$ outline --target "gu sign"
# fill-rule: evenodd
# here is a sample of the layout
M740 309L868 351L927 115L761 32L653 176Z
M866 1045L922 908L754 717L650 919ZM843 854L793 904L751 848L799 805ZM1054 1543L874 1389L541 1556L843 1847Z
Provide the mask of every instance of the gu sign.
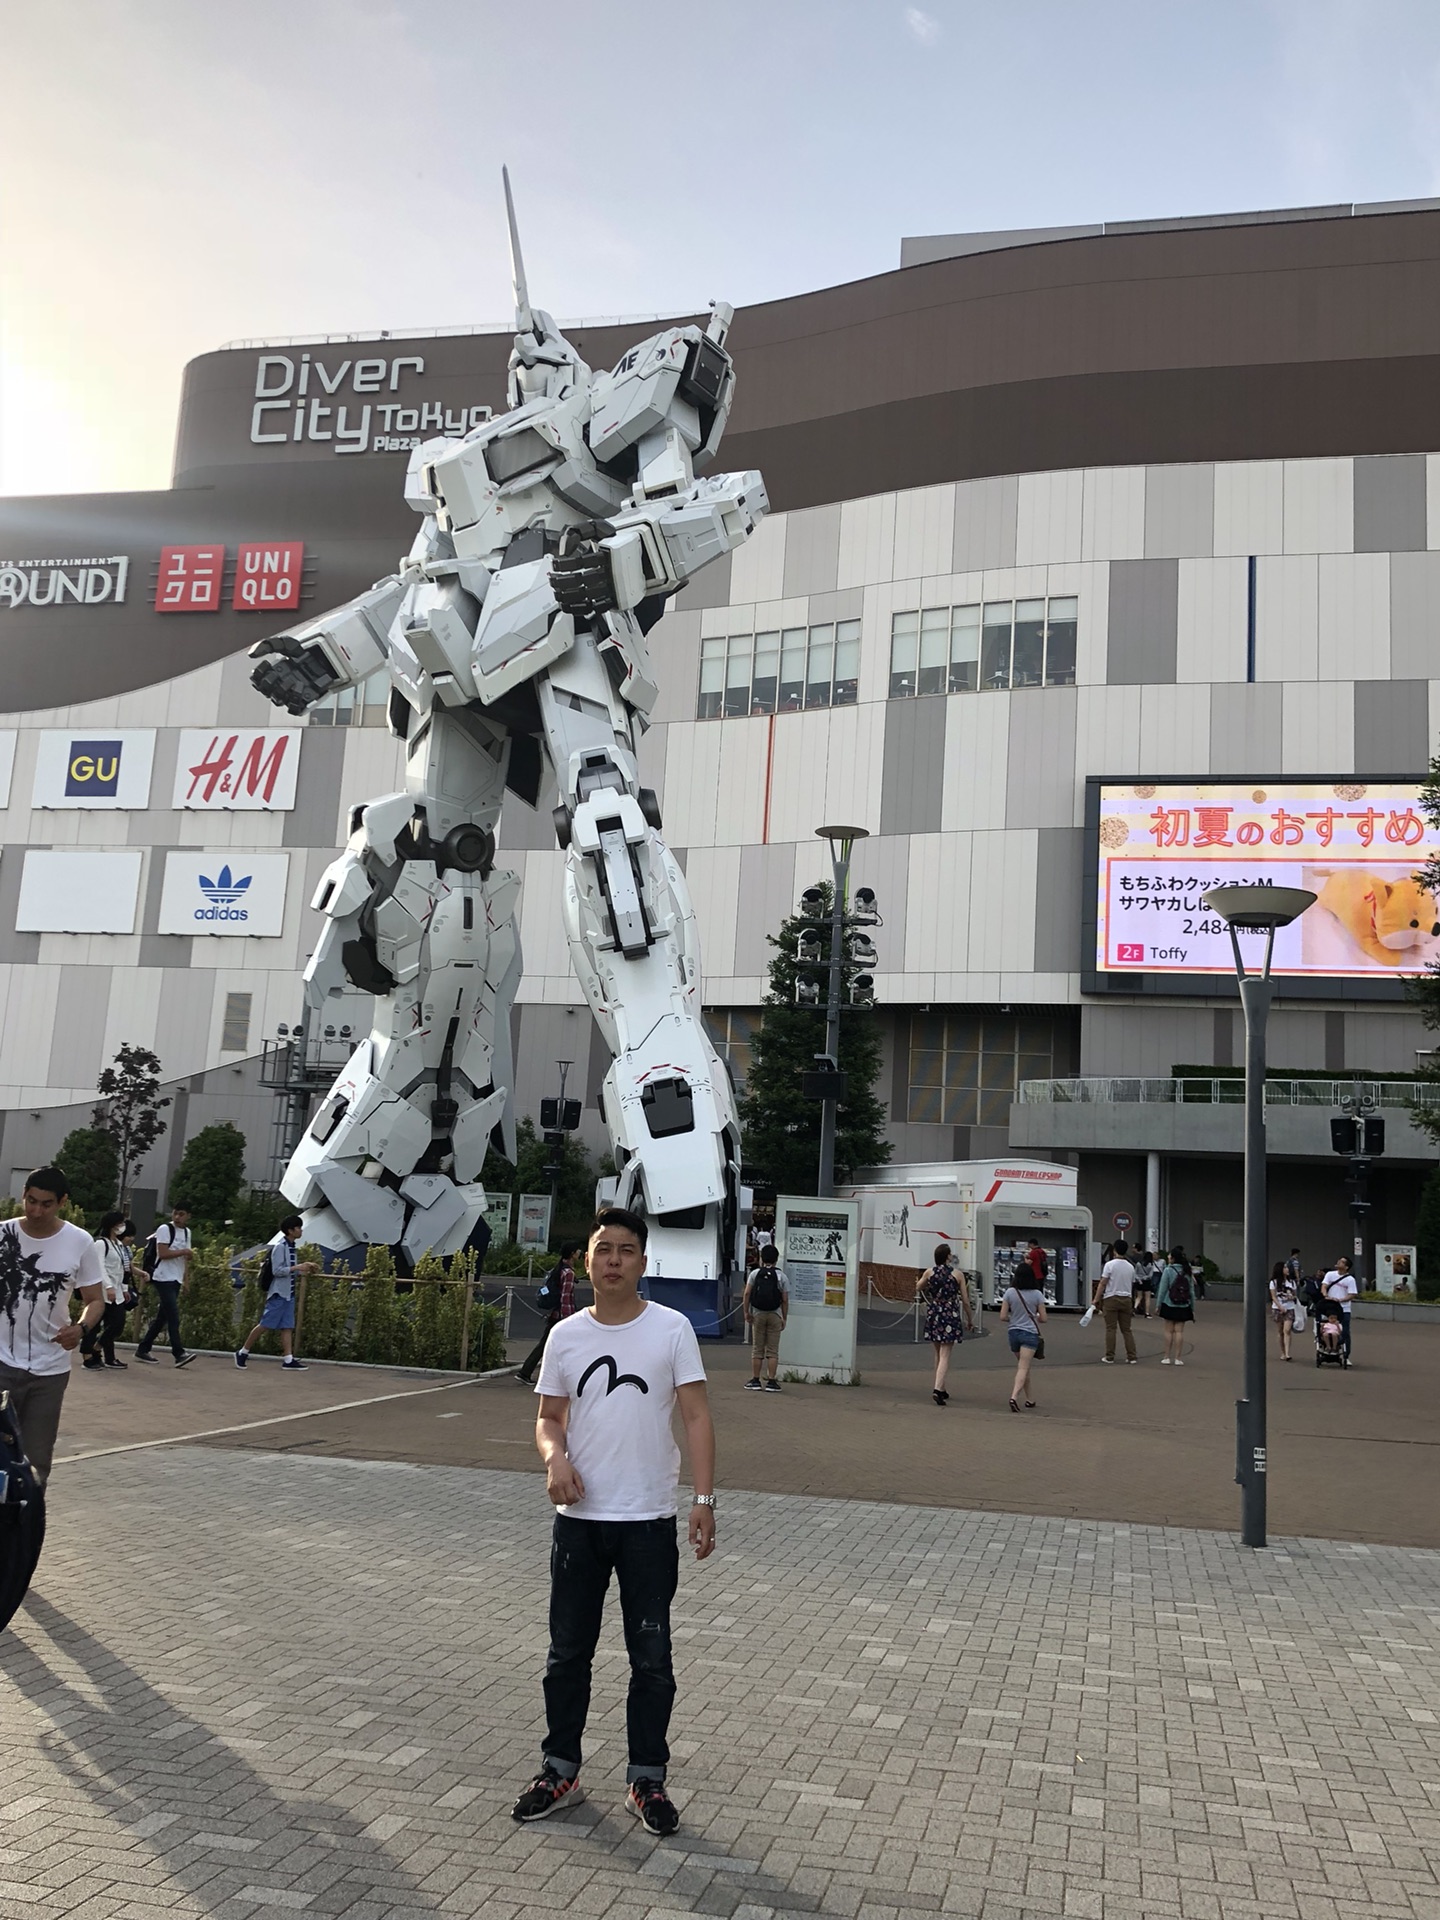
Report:
M117 604L124 603L129 563L128 555L105 558L53 559L0 561L0 608Z
M155 735L153 731L135 729L91 730L87 732L47 731L40 734L32 796L33 807L126 810L144 809L148 806Z
M204 810L288 810L294 808L302 729L266 729L238 730L213 728L181 730L172 801L175 809Z

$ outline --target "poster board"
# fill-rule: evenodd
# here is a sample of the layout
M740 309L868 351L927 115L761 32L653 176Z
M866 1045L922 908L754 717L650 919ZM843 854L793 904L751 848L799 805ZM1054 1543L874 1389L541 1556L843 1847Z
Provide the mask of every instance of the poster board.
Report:
M1416 1296L1417 1250L1414 1246L1391 1243L1377 1243L1375 1250L1375 1276L1372 1283L1375 1290L1401 1301L1414 1301Z
M521 1249L528 1252L543 1252L548 1249L551 1227L552 1203L549 1193L540 1195L519 1195L519 1220L516 1238Z
M776 1241L789 1292L789 1314L780 1349L779 1369L815 1381L826 1375L840 1384L850 1384L855 1371L858 1288L858 1201L842 1199L821 1199L780 1195L776 1201Z
M514 1202L514 1195L506 1193L493 1196L488 1199L483 1216L490 1231L492 1245L499 1245L510 1241Z

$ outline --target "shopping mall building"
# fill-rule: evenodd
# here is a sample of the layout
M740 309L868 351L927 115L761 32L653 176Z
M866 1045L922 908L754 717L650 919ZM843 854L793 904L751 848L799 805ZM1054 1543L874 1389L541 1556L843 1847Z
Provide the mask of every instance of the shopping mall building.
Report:
M1347 1082L1411 1072L1427 1039L1396 976L1440 947L1411 874L1434 834L1413 806L1435 739L1440 649L1440 201L906 240L897 271L739 311L731 337L739 385L722 462L763 471L775 511L743 550L697 577L650 637L663 687L642 760L697 901L715 1039L742 1080L767 974L766 937L826 866L815 827L838 818L867 826L855 877L877 891L885 1091L897 1161L1020 1155L1073 1159L1098 1228L1128 1213L1161 1233L1220 1252L1239 1217L1240 1114L1223 1075L1244 1057L1230 953L1200 896L1226 876L1309 883L1324 899L1285 948L1269 1057L1302 1075L1269 1109L1275 1239L1328 1254L1349 1236L1326 1123ZM328 701L298 724L252 692L245 648L391 571L414 530L400 490L409 449L503 407L507 330L242 343L187 367L170 491L0 500L0 1100L6 1173L33 1163L88 1111L98 1070L123 1041L154 1047L176 1095L175 1123L145 1176L158 1194L183 1135L224 1116L245 1129L255 1179L269 1175L276 1096L262 1083L262 1049L300 1010L299 974L318 928L308 902L357 802L404 784L379 685ZM595 1149L603 1053L568 967L549 794L506 800L501 856L523 876L518 1110L533 1114L567 1059ZM1431 1147L1393 1104L1374 1232L1406 1241ZM649 329L643 322L571 329L587 361L607 366ZM326 1024L364 1026L359 995Z

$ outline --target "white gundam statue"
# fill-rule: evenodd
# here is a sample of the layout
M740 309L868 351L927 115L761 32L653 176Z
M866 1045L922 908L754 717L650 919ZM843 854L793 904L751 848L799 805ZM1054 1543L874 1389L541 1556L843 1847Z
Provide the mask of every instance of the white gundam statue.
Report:
M312 905L327 918L304 977L311 1008L352 986L375 996L375 1020L302 1137L281 1186L320 1246L391 1243L410 1258L462 1249L486 1206L480 1171L489 1145L516 1153L510 1013L521 971L517 876L496 866L496 830L506 789L535 805L547 760L559 791L554 830L566 856L563 913L574 968L613 1057L601 1096L618 1175L615 1200L648 1216L651 1272L674 1278L717 1278L735 1265L739 1212L739 1133L729 1084L702 1024L699 940L687 882L663 839L656 795L639 784L635 743L658 694L646 639L672 595L705 564L744 543L769 505L759 473L708 475L731 405L734 375L724 342L733 309L717 304L707 327L671 326L632 348L610 372L592 373L546 312L530 306L507 175L505 183L517 315L505 413L457 439L430 440L411 455L405 492L422 525L399 571L337 610L306 621L253 647L255 687L293 714L383 668L390 677L390 727L406 741L406 790L354 806L348 847L325 873Z

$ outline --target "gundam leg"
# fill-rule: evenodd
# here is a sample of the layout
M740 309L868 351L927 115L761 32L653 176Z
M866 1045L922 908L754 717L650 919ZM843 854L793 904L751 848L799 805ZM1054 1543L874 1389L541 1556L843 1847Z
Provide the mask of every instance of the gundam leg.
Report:
M639 788L629 710L615 690L592 634L581 633L565 659L551 666L537 684L545 737L563 803L556 811L557 834L567 853L564 912L573 965L614 1058L603 1085L602 1106L618 1171L615 1200L646 1213L650 1226L649 1271L666 1277L715 1278L735 1265L739 1222L739 1131L728 1079L708 1039L701 1016L699 947L694 911L683 874L663 840L654 795Z
M493 1134L514 1151L509 1013L521 966L514 912L520 886L515 875L494 869L495 834L509 754L508 735L480 714L437 710L415 730L407 757L407 791L355 808L348 848L325 873L313 904L327 919L304 979L313 1007L351 984L375 995L374 1031L357 1049L312 1120L281 1183L284 1196L306 1213L307 1237L336 1250L361 1242L392 1244L412 1260L429 1251L448 1254L464 1247L486 1204L479 1172Z

